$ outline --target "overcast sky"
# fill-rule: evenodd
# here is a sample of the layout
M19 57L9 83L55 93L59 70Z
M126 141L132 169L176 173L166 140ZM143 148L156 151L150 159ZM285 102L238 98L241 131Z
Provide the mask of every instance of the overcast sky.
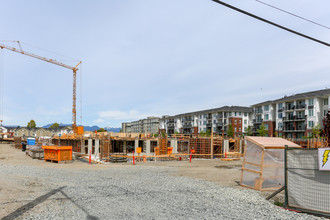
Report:
M330 48L279 29L234 11L209 0L88 0L56 0L50 1L38 0L0 0L0 40L20 40L24 50L43 56L60 60L70 65L75 65L82 59L81 72L78 72L78 100L77 121L80 125L81 108L80 101L82 99L82 124L117 127L123 122L140 119L147 116L175 115L181 113L230 105L249 106L256 103L298 93L330 87ZM4 124L26 126L29 120L34 119L39 127L54 122L71 123L72 113L72 71L52 64L6 50L0 50L0 70L4 75ZM261 4L254 0L226 0L225 2L295 30L330 43L330 30L310 23ZM313 1L307 0L262 0L268 3L330 27L330 1L326 0ZM8 45L16 45L9 42L2 42Z

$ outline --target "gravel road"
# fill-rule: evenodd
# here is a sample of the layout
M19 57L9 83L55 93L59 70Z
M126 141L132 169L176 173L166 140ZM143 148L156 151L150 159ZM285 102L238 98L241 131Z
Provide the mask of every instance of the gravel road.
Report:
M11 181L16 187L20 186L22 193L19 199L12 199L8 194L8 199L0 205L0 218L7 219L296 219L320 219L313 216L284 210L267 201L255 191L241 188L224 187L211 182L184 177L171 175L172 167L146 166L117 166L105 165L101 168L65 168L56 164L52 167L43 167L32 165L19 165L0 162L0 175L5 178L8 185ZM14 204L15 209L9 210L9 206ZM0 190L0 194L4 194L4 190Z

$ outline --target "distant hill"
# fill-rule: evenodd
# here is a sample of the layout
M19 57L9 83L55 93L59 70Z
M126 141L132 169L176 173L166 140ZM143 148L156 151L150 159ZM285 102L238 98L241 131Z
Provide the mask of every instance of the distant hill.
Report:
M84 130L87 131L94 131L100 129L100 127L98 126L84 126ZM110 132L120 132L121 128L105 127L104 129ZM72 124L64 124L60 123L59 126L72 126ZM54 123L43 126L43 128L48 128L52 125L54 125L52 124Z
M104 129L110 132L112 132L119 133L121 129L119 126L119 128L109 127L105 127Z

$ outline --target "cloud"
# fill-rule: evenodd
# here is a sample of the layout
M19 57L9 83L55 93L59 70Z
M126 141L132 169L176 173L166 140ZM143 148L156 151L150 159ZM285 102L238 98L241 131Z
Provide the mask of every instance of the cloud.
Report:
M117 120L135 120L143 118L150 116L150 115L143 113L139 113L138 111L134 110L126 111L128 112L123 111L119 111L115 110L116 111L107 111L99 112L98 114L100 118L105 118Z
M96 123L102 123L106 121L100 118L96 120L93 121Z

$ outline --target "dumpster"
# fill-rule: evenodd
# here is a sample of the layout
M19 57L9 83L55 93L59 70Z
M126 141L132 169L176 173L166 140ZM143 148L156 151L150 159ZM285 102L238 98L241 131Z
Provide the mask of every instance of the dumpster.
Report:
M60 163L71 162L72 160L72 146L59 146L53 145L55 146L42 146L42 147L44 150L44 157L45 161L57 162Z

